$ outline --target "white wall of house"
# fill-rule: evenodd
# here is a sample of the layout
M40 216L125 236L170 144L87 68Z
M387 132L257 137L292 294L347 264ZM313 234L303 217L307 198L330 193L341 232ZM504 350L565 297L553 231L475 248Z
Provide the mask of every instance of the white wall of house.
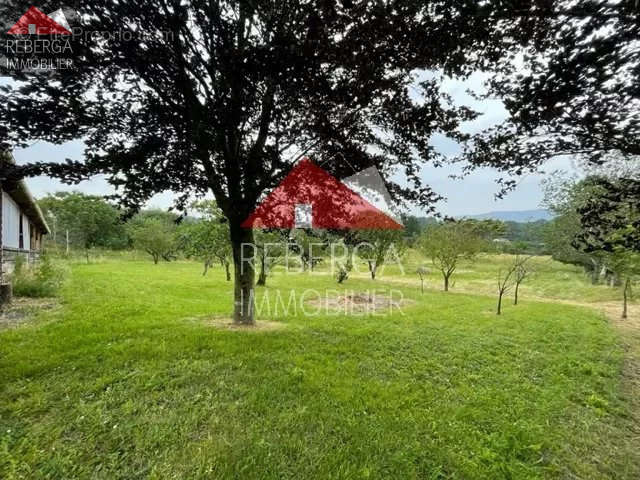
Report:
M31 237L30 232L30 224L29 220L26 215L22 215L23 231L23 249L28 250L30 250L30 241Z
M20 210L18 206L8 194L2 191L2 242L4 247L19 248L19 228Z
M16 248L20 248L20 226L21 214L20 209L16 202L6 193L2 191L2 239L3 247ZM22 215L23 239L23 244L22 248L26 250L30 249L30 228L29 221L26 215Z

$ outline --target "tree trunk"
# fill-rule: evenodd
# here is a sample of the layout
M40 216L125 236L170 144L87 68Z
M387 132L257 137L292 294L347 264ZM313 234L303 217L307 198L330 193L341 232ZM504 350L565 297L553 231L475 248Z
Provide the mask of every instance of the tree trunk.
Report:
M503 292L500 292L499 295L497 307L497 315L501 315L501 310L502 302Z
M377 267L377 264L370 262L369 263L369 267L371 275L371 279L374 280L375 280Z
M261 265L259 276L256 285L261 286L265 286L267 277L265 265L265 259L263 254L260 259L260 267Z
M449 291L449 277L448 275L444 275L444 291L447 292Z
M515 288L514 301L514 305L518 305L518 300L519 284L521 283L516 282Z
M421 292L423 295L424 291L424 281L421 277Z
M231 281L230 266L229 262L225 260L224 264L226 275L226 279L227 281Z
M211 265L209 260L205 260L204 265L203 276L206 276L207 273L209 268Z
M240 222L230 221L230 232L234 270L234 303L233 324L252 325L255 323L254 293L255 271L252 260L255 255L254 235L252 229L244 229L240 227Z
M628 316L628 292L630 288L630 278L627 278L625 282L623 294L623 309L622 318L627 320Z

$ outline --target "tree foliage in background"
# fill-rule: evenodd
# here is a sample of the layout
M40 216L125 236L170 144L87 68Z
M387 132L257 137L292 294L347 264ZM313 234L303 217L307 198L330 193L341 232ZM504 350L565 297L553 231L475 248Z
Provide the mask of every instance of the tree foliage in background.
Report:
M627 307L632 285L640 272L640 246L635 239L639 239L640 215L640 205L633 202L623 195L627 188L615 187L615 183L626 182L626 178L608 178L597 173L579 181L561 178L549 183L547 187L546 201L558 215L549 225L548 234L548 243L556 259L570 263L581 263L592 273L593 282L597 283L605 276L612 286L621 286L623 291L623 317L627 317ZM593 217L585 212L598 212L598 220L594 222Z
M261 230L259 229L254 231L254 244L255 248L254 255L254 262L259 265L259 274L256 284L262 286L266 285L267 278L273 267L280 262L283 257L288 254L289 230Z
M77 192L59 192L45 196L37 201L52 231L49 239L58 245L65 245L68 233L69 242L72 247L88 250L94 247L115 248L123 248L127 246L127 239L120 211L102 197L89 195Z
M506 223L500 220L488 219L479 220L477 219L464 219L462 220L472 235L483 239L489 242L495 239L504 237L507 232Z
M192 207L200 216L196 219L180 226L178 234L180 247L188 257L194 257L203 262L203 277L216 259L224 269L227 281L231 280L230 268L231 258L231 248L228 223L222 212L213 200L195 202Z
M177 228L175 216L169 213L158 210L150 210L142 212L134 217L128 224L127 229L135 248L148 253L156 265L162 258L166 261L170 261L175 258L179 244L177 236Z
M313 271L315 266L322 261L322 254L325 250L327 243L327 237L321 233L315 232L311 229L296 229L291 232L292 248L299 256L301 263L302 271Z
M358 237L360 244L357 251L360 258L367 262L368 267L372 281L375 280L378 269L382 267L386 261L393 260L399 262L406 248L406 245L403 238L403 232L400 230L390 230L372 229L358 232Z
M577 246L576 241L582 231L581 218L578 210L590 195L594 194L587 183L563 176L558 176L548 180L544 184L545 194L544 204L554 213L555 218L546 225L544 234L547 247L554 259L562 262L581 266L590 273L594 284L599 282L604 264L604 255L597 251L587 252Z
M587 251L600 250L610 251L625 250L640 253L640 201L640 183L632 178L624 178L612 179L600 177L590 177L585 180L585 187L590 190L591 194L581 202L577 209L577 213L580 217L581 231L577 239L579 244Z
M507 55L498 73L490 76L486 98L501 97L509 115L506 121L479 134L468 145L463 157L471 162L469 169L480 166L491 166L515 175L537 170L550 158L568 155L588 166L601 170L613 166L614 170L637 170L640 155L640 9L637 1L586 0L577 2L563 0L548 3L545 14L550 28L539 30L517 61ZM604 244L607 230L621 228L616 220L602 214L611 208L615 209L622 204L640 205L640 177L624 175L614 181L604 178L598 180L599 187L605 190L597 200L583 204L580 210L581 222L589 236L597 238L582 240ZM617 237L625 248L637 249L639 237L631 231ZM516 185L517 179L511 178L502 182L502 193Z

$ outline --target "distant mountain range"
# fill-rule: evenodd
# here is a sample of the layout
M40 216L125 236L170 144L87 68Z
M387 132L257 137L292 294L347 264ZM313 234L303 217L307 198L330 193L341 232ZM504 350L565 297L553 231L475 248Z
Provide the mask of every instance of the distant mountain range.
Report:
M496 211L474 215L465 215L464 218L476 219L480 220L491 219L503 221L510 221L522 223L539 221L540 220L550 220L554 217L547 209L537 209L535 210L509 211Z

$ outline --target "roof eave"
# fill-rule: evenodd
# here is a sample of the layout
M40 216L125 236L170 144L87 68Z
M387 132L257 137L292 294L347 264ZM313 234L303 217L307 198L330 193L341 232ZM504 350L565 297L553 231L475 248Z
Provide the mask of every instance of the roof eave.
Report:
M49 234L50 230L43 214L35 199L31 194L24 180L20 180L14 183L3 185L3 190L14 199L27 215L45 234ZM0 158L0 162L4 161L15 166L15 160L10 152L0 153L3 158Z

